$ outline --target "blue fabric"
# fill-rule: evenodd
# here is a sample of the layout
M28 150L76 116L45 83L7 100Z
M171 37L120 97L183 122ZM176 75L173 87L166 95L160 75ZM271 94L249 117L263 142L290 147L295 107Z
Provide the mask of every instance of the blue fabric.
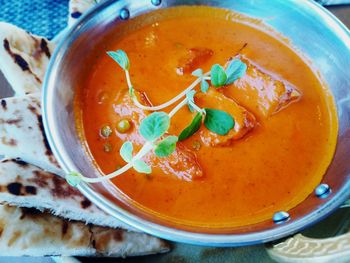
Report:
M66 27L68 14L68 0L0 0L0 20L14 24L26 30L38 35L45 36L50 39L52 38L64 28Z

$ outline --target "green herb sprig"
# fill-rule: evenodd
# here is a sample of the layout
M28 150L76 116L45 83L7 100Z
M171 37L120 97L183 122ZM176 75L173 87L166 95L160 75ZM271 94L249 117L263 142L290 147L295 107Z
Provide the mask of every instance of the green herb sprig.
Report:
M66 175L66 179L69 184L73 186L79 185L82 181L90 183L95 183L110 179L124 173L133 167L137 172L148 174L152 172L152 168L142 159L152 150L154 150L154 154L160 158L169 156L175 151L177 142L188 138L198 131L203 121L206 128L215 133L222 135L226 135L234 126L235 122L233 117L226 112L220 110L207 108L201 108L196 104L194 99L196 92L194 89L199 83L201 93L206 93L209 88L209 80L211 81L211 85L218 88L232 83L244 75L248 67L238 59L231 60L226 69L218 64L213 65L210 72L204 73L202 69L195 70L192 75L198 77L194 82L174 98L158 106L147 106L140 103L135 95L135 91L130 78L130 63L127 54L122 50L108 52L106 53L124 70L129 91L131 97L136 106L144 110L151 111L155 111L141 121L139 132L146 142L134 156L134 148L132 142L128 141L124 142L120 150L120 155L126 163L124 166L114 172L104 176L96 178L92 178L86 177L77 172L71 172ZM180 134L179 137L166 134L170 126L170 120L184 105L188 105L190 112L197 112L192 121ZM168 114L159 110L166 108L177 102L184 97L186 97L172 109Z
M214 87L222 87L222 86L231 84L235 81L241 77L246 73L247 67L245 63L238 59L232 59L225 70L221 65L217 64L214 64L211 69L211 82Z
M135 156L133 153L133 146L132 142L127 141L123 143L122 147L120 149L120 155L127 164L116 171L110 174L97 178L92 178L86 177L76 172L67 173L66 179L69 184L76 187L81 181L92 183L100 182L103 180L110 179L123 173L132 168L133 168L140 173L150 174L152 171L151 167L142 160L153 148L157 157L166 157L172 154L176 148L176 144L178 140L177 136L168 136L163 139L160 138L165 135L170 125L170 119L168 114L164 112L154 112L148 116L141 122L139 131L141 135L146 141L146 142Z

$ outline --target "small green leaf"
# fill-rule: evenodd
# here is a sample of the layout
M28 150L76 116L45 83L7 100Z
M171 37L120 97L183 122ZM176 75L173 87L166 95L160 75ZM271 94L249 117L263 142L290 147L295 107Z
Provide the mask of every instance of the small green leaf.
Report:
M207 91L209 88L209 83L205 80L203 79L201 82L200 88L203 93L207 92Z
M197 132L201 125L202 121L202 114L198 112L195 116L193 120L192 121L189 126L188 126L180 133L179 137L179 141L182 141L193 135L196 131Z
M135 160L133 164L133 168L138 172L141 173L150 174L152 171L151 167L144 162L145 161L139 160Z
M230 84L232 83L243 76L246 72L247 68L247 65L240 60L238 59L233 59L229 64L226 70L227 78L225 85L226 84Z
M80 173L76 172L71 172L67 174L65 178L68 183L69 184L74 187L75 187L80 184L80 182L83 180L81 179L82 175Z
M212 66L211 71L211 82L214 87L220 87L226 84L227 76L223 67L218 64L216 64Z
M127 54L122 50L118 50L116 51L108 51L107 53L112 59L116 61L123 70L129 70L130 66L129 60Z
M126 142L125 141L120 149L120 154L124 161L128 163L131 162L131 161L133 157L132 155L133 151L133 146L131 142L127 141Z
M161 137L168 129L170 125L170 119L168 114L164 112L154 112L148 116L141 122L139 130L140 134L148 141L152 142L157 139Z
M205 116L204 123L205 127L211 131L220 135L225 135L233 128L235 123L233 117L229 114L224 111L213 109L211 109L205 108L206 115Z
M156 146L155 151L156 156L161 157L166 157L170 155L174 152L176 148L176 144L178 140L178 137L176 136L168 136L164 139Z
M199 69L194 70L192 73L192 75L198 77L202 77L203 75L203 70L199 68Z
M194 96L196 93L196 91L194 90L192 90L188 92L187 91L186 95L188 107L191 112L194 112L194 108L191 105L192 102L194 105Z

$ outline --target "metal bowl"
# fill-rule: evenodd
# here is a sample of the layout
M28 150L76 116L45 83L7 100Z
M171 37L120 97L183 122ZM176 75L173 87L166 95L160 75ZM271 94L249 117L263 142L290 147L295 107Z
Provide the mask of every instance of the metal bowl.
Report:
M140 230L166 239L196 244L219 246L238 246L275 240L297 232L323 218L338 208L350 196L350 163L348 159L350 155L350 99L349 95L350 79L349 75L350 63L350 34L346 27L327 11L312 1L277 0L271 1L260 0L210 1L183 1L179 0L159 1L150 0L134 1L111 1L104 2L88 12L60 41L52 58L46 76L43 93L43 120L49 143L54 154L65 171L78 171L85 175L95 177L100 175L81 143L77 135L73 108L73 100L76 89L91 65L90 59L98 46L124 20L160 8L181 5L207 5L229 9L251 17L261 19L264 23L290 40L292 45L308 58L330 88L336 101L339 121L339 132L336 152L333 160L322 182L330 186L332 192L322 198L313 193L302 203L289 211L290 219L277 225L272 219L253 225L229 229L215 229L184 226L150 214L127 202L108 185L99 184L91 185L83 184L78 187L80 191L103 210L124 222Z

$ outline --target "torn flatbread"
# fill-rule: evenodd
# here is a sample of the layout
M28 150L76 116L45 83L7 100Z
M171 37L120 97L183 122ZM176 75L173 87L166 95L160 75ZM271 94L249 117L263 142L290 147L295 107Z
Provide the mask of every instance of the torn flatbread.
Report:
M54 48L54 44L49 41L45 38L33 35L11 24L0 22L0 69L3 73L17 95L22 95L40 92L48 63Z
M89 9L93 7L96 3L100 2L102 0L70 0L69 3L69 8L68 25L69 27L73 25L82 15L85 12Z
M18 97L1 99L0 112L0 153L10 157L20 157L24 160L16 159L0 161L0 201L25 207L36 207L43 211L48 211L67 218L112 227L118 227L131 228L101 211L76 190L72 188L61 178L51 173L63 174L49 147L43 129L40 104L40 94L47 65L54 48L54 43L49 41L45 38L33 35L13 25L0 22L0 68ZM84 256L105 256L120 257L144 255L169 251L169 245L162 240L142 233L93 225L87 225L82 222L68 221L32 208L18 208L0 205L0 256L32 256L55 255ZM73 1L72 10L84 12L96 1ZM37 165L52 173L46 172L28 162Z
M19 157L26 162L30 163L50 172L60 175L62 175L62 171L50 149L48 142L45 136L41 113L40 100L40 96L37 94L33 94L20 97L13 97L0 100L0 155L5 155L6 157L15 158Z
M0 203L3 203L20 207L35 208L44 211L48 211L56 215L67 219L80 221L97 225L115 228L122 228L136 230L115 218L105 213L93 204L76 189L72 187L62 178L23 161L19 159L5 159L0 162Z
M39 256L48 255L91 256L103 256L120 257L144 255L169 251L169 245L165 242L155 237L142 233L129 232L121 229L112 229L90 225L86 225L80 222L72 221L67 221L55 216L32 209L27 209L0 205L0 256Z

